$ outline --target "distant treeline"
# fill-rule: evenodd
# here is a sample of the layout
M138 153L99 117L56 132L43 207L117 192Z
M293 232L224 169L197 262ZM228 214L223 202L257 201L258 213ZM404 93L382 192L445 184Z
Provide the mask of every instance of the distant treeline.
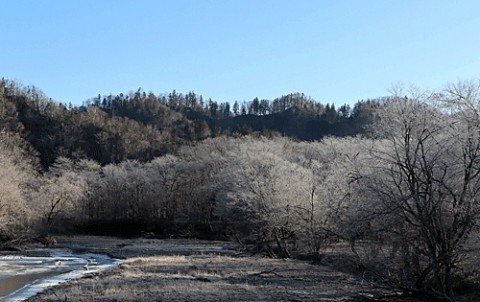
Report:
M81 106L73 106L52 101L34 86L22 87L12 81L1 79L0 84L0 127L13 131L30 143L37 152L43 169L50 167L59 156L74 159L92 159L103 165L111 163L119 163L127 159L145 162L162 155L173 153L181 146L212 137L223 135L232 136L245 135L255 132L265 135L280 135L308 141L321 139L326 136L352 136L365 133L365 128L372 120L372 111L378 104L379 100L360 101L351 108L346 104L337 109L332 105L324 105L297 93L280 97L272 101L255 99L241 104L219 103L210 99L206 100L193 92L182 94L175 91L166 95L157 95L139 90L126 94L99 96L87 101Z

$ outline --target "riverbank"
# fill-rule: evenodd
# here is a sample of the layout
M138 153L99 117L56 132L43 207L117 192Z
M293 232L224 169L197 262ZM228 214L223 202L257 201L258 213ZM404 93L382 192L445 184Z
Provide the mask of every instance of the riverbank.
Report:
M88 274L84 277L51 288L27 300L31 302L50 301L239 301L277 301L282 300L297 301L403 301L392 292L378 284L371 283L365 276L352 274L345 271L348 260L332 254L329 261L332 265L315 265L305 261L276 259L242 254L238 252L236 245L228 242L214 242L193 240L121 239L106 237L57 237L60 246L65 245L72 247L87 247L93 251L124 259L118 267L98 273Z
M80 278L88 273L92 273L99 272L117 265L120 262L104 254L91 253L86 250L80 251L69 248L61 247L50 248L36 247L22 252L14 253L0 256L0 301L10 302L17 301L21 301L60 283L71 280Z

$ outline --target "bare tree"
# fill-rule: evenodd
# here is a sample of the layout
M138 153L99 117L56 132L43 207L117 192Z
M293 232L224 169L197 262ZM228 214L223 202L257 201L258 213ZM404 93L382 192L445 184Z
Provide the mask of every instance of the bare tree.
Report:
M183 173L183 163L179 158L172 155L168 155L166 156L154 159L148 166L150 170L152 184L156 187L156 193L157 199L153 206L152 210L155 214L156 218L162 221L166 224L173 224L179 214L180 196L188 178Z
M38 178L36 182L37 191L36 198L39 202L40 210L43 214L43 218L48 232L50 232L59 218L68 219L72 221L80 216L85 200L89 190L88 184L84 177L76 170L73 162L69 159L61 157L56 162L45 175L43 178Z
M32 209L32 204L28 202L27 196L29 188L28 184L36 174L31 159L27 156L25 148L21 147L22 139L4 131L0 131L0 228L0 241L13 240L17 240L29 232L35 218L35 213Z
M277 152L282 153L276 148L276 143L272 141L254 141L244 140L237 150L232 150L222 172L218 174L217 185L216 189L219 193L219 199L223 202L218 205L218 214L230 221L238 235L246 240L253 240L271 254L277 254L281 256L289 257L292 244L294 244L299 227L298 209L301 203L308 201L310 189L312 173L299 165L288 161L275 154ZM270 244L274 244L275 248Z
M370 155L366 165L368 169L357 171L357 180L365 194L377 201L376 215L385 218L385 226L392 246L391 255L398 257L404 262L394 270L398 273L395 279L399 285L409 290L426 292L433 297L454 301L452 278L455 265L461 252L461 247L467 238L479 215L480 165L480 125L477 113L478 107L478 88L456 86L445 94L419 92L414 92L408 97L399 94L386 101L379 114L379 121L375 126L375 134L379 141L367 151Z
M97 209L95 219L101 222L115 222L123 220L126 218L127 208L127 196L126 183L128 182L129 176L124 166L119 166L114 164L110 164L102 168L102 176L100 179L99 187L97 193L95 194L97 199Z
M330 243L340 239L345 239L351 241L353 229L356 232L360 230L360 225L356 223L350 227L352 220L351 212L358 213L359 205L358 199L354 196L350 186L350 175L355 160L359 158L362 139L358 138L341 138L327 137L320 142L299 144L292 150L293 160L314 173L310 187L309 200L304 202L299 208L300 219L305 223L302 227L303 237L307 242L311 253L320 256L323 248L327 247Z

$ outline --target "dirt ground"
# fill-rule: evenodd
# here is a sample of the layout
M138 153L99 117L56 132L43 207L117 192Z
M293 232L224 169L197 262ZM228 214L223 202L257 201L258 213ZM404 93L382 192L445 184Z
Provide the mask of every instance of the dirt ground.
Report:
M106 237L85 237L58 237L59 245L82 249L86 246L96 252L103 252L125 260L117 267L102 273L91 274L81 279L61 284L27 300L36 302L41 301L408 301L400 298L398 294L372 282L368 276L359 272L352 274L346 269L350 264L347 258L339 257L338 251L332 250L324 260L327 264L315 264L305 261L286 259L275 259L243 254L237 251L234 244L226 242L213 242L190 240L122 239Z

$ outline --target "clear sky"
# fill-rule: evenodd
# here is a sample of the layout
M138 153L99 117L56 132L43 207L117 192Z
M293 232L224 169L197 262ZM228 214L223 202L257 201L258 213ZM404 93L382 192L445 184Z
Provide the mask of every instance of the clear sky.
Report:
M422 88L438 88L451 81L480 79L480 1L424 0L311 0L91 0L0 0L0 76L40 88L48 96L57 101L76 104L98 95L125 93L139 88L159 94L176 90L183 93L193 90L197 93L220 102L250 100L256 97L270 99L292 92L302 92L323 103L352 104L358 100L388 95L389 88L399 83L414 84Z

